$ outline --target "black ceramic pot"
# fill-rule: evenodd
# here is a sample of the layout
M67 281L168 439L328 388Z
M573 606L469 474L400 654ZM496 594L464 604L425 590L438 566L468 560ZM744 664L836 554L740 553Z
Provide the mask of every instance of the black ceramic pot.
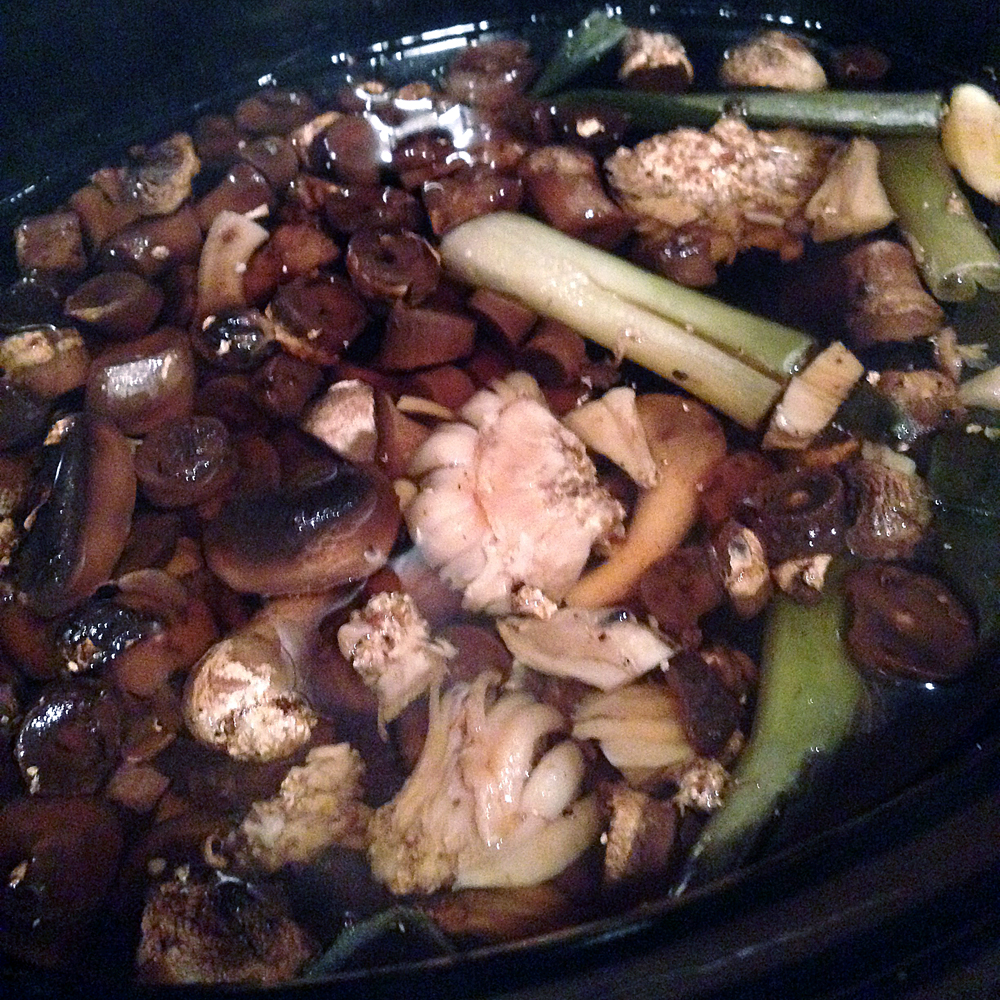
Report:
M976 996L998 996L1000 972L991 965L1000 914L1000 715L988 714L928 773L912 773L903 790L852 818L834 817L830 826L679 904L665 900L630 914L511 946L488 949L458 958L341 975L325 982L275 991L285 997L620 997L821 998L902 996L902 989L934 987L956 962L974 961ZM224 106L271 74L280 84L315 75L341 52L367 52L372 44L462 24L468 36L496 21L515 26L538 12L567 25L590 6L512 0L505 4L461 0L433 6L410 0L292 0L163 4L147 0L96 0L88 5L38 3L2 13L6 95L0 115L0 222L5 233L17 218L52 205L95 167L118 157L127 145L189 122L201 108ZM664 10L663 16L723 33L775 21L840 40L864 40L917 59L942 80L955 66L971 77L980 77L1000 54L997 5L974 0L933 5L922 0L890 5L792 0L781 4L758 0L728 8L695 2ZM73 980L0 961L0 995L13 997L106 996L116 992L114 984ZM221 990L184 990L183 995L218 997Z

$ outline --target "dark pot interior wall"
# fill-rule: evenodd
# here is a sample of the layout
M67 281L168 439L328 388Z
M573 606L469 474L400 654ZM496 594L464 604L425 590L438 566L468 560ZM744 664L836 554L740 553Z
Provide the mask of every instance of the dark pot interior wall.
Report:
M526 12L546 6L544 0L455 0L434 4L413 0L205 0L199 2L152 0L92 0L88 3L43 1L36 3L9 3L0 17L6 96L0 122L0 195L6 195L37 178L39 166L57 167L72 143L105 150L133 139L142 120L153 123L182 112L195 101L247 81L273 67L277 61L319 35L345 48L419 29L431 19L439 26L499 14ZM789 13L796 22L820 9L836 18L871 25L874 38L902 31L927 51L948 53L955 63L977 68L990 60L990 43L996 36L998 0L879 2L868 0L753 0L728 4L739 13ZM716 5L696 0L678 7L716 9ZM137 118L123 109L142 110Z

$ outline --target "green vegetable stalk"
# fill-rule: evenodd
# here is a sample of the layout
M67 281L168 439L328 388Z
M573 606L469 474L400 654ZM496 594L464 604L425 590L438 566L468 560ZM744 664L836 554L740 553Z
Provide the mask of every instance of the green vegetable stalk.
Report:
M733 771L734 788L722 808L709 819L693 849L678 891L712 880L735 867L753 850L764 827L779 814L784 804L800 790L807 767L816 755L835 751L849 735L862 701L863 683L840 638L846 610L842 588L843 566L831 566L819 605L804 606L782 596L773 602L766 626L758 701L751 736Z
M829 90L812 92L756 91L732 91L713 93L672 94L620 90L588 89L559 94L558 103L614 109L625 113L636 128L661 131L679 126L709 127L727 112L738 111L752 128L798 127L805 130L877 136L937 135L944 106L942 94L935 92L870 92Z
M934 296L943 301L964 301L975 297L979 285L993 291L1000 289L1000 254L960 190L937 138L895 138L879 141L880 175L887 196L898 217L898 223L911 247L925 282Z
M815 348L814 340L801 332L725 304L646 271L618 257L574 239L527 216L495 212L462 224L444 235L439 251L449 274L476 287L485 287L514 297L538 313L560 321L617 354L647 367L749 428L760 426L794 373L800 369Z

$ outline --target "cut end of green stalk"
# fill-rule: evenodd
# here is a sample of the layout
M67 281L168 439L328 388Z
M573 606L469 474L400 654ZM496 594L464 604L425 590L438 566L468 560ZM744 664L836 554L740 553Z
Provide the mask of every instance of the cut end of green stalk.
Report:
M1000 289L1000 253L973 212L950 168L940 143L934 138L896 138L879 141L881 179L887 195L898 216L898 223L911 248L925 283L935 297L943 301L966 301L974 298L980 287L990 290Z

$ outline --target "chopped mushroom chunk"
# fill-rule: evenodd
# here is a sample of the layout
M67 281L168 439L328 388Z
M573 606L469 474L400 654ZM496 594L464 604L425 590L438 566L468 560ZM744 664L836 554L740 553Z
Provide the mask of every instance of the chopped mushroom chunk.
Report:
M771 132L751 130L741 119L727 115L706 132L684 127L644 140L633 148L622 147L606 161L610 183L622 205L636 216L639 233L667 240L681 227L704 223L727 239L711 241L720 248L735 246L735 252L754 246L779 251L784 259L793 259L801 253L805 206L825 178L829 160L839 145L833 140L790 129Z
M620 80L628 86L640 89L667 92L680 92L687 88L694 80L694 69L682 42L674 34L630 28L622 42L622 61L618 75Z
M825 89L827 85L826 73L805 42L782 31L771 30L761 32L727 51L719 73L721 82L729 87L767 87L781 90L812 91Z

